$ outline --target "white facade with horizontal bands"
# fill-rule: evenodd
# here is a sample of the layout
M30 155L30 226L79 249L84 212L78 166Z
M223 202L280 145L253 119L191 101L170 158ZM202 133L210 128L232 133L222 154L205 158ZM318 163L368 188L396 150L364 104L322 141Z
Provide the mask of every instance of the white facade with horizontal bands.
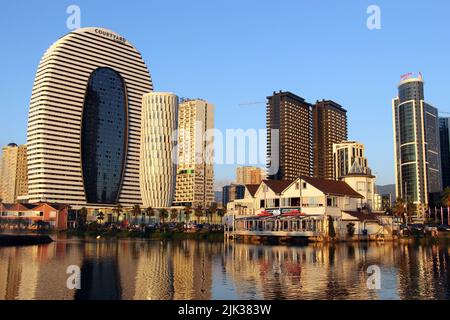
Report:
M126 39L111 31L100 28L81 28L62 37L49 48L41 60L37 71L31 98L28 123L28 170L29 186L28 197L30 202L46 201L71 204L76 207L88 205L86 196L82 165L81 142L83 111L89 81L94 72L100 68L106 68L120 75L125 87L126 115L123 167L117 202L125 205L142 204L139 185L139 168L141 121L142 94L152 91L152 81L147 67L140 54ZM102 206L100 202L93 206Z
M177 138L176 134L178 118L178 97L172 93L153 92L144 95L142 101L142 123L141 146L140 177L141 193L144 207L162 208L171 207L175 191L176 163L176 153L173 157L175 151Z

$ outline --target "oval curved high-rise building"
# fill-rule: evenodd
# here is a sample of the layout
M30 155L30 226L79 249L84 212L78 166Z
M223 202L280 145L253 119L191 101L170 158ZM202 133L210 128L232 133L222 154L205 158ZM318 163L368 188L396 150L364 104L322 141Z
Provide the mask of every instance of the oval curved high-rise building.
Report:
M29 184L28 199L30 203L42 201L64 203L74 206L110 207L118 203L125 206L142 203L139 185L139 167L142 95L152 91L152 82L148 69L139 52L123 37L111 31L101 28L81 28L61 38L50 47L40 61L34 84L30 105L28 125L28 170Z
M178 98L175 94L171 93L152 92L144 95L142 101L142 123L141 146L140 178L141 191L144 207L163 208L171 206L173 201L175 191L176 169L176 134L178 118Z

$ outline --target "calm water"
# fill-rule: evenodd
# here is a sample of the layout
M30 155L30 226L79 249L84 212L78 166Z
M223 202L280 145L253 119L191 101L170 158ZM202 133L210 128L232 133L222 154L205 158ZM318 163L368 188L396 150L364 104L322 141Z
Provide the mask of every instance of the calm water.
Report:
M353 244L295 246L262 246L242 244L228 245L195 241L169 242L134 240L83 240L75 238L59 239L55 243L39 246L0 248L0 299L450 299L449 245L391 244L393 243L362 245ZM69 265L78 265L82 272L82 289L77 291L68 290L66 286L67 275L66 270ZM368 290L366 285L367 277L366 269L371 265L379 265L381 269L381 290Z

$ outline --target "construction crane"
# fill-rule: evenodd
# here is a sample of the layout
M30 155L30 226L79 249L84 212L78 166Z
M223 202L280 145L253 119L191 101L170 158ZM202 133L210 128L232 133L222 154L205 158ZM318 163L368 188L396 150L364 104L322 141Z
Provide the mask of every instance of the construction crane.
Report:
M239 106L243 106L258 105L263 105L261 104L265 105L267 103L264 101L257 101L253 102L243 103L239 104Z

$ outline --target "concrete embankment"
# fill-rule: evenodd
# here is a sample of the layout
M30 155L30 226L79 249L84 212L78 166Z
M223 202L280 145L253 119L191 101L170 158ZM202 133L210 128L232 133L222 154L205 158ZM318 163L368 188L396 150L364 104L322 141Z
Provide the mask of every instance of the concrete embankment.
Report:
M25 235L19 234L0 234L0 246L19 246L32 245L45 244L53 242L53 240L50 236L46 235L37 235L23 234Z

